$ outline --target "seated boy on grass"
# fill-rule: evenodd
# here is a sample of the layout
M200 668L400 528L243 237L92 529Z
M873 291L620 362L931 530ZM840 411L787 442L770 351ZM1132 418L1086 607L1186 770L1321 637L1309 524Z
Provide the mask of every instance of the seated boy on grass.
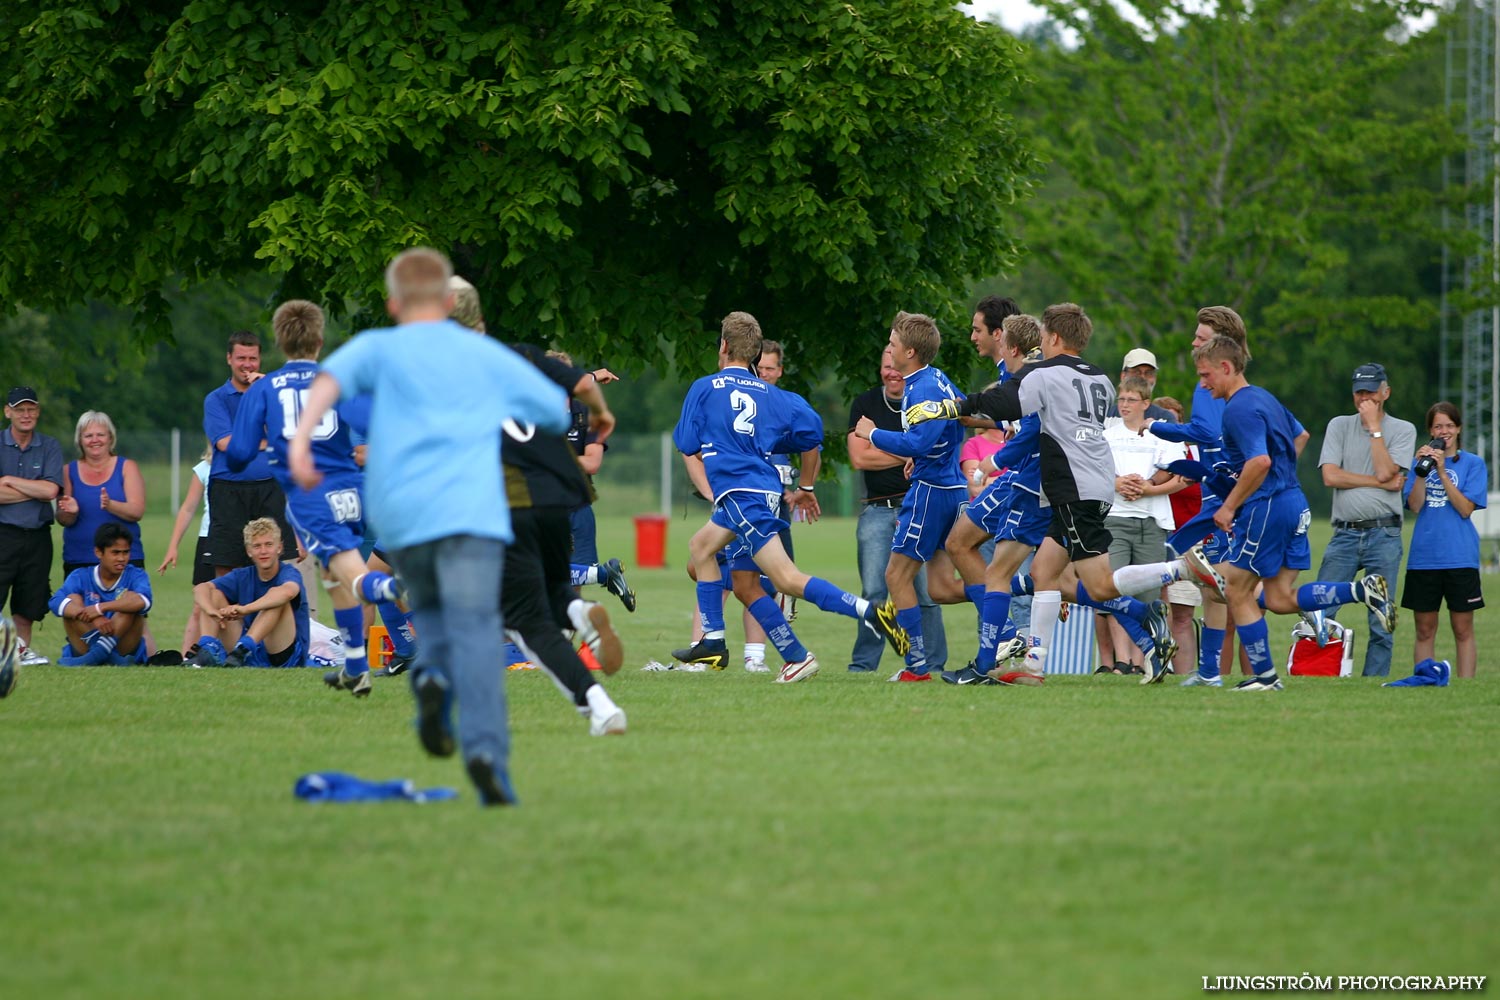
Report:
M130 564L131 537L120 522L103 523L95 533L94 542L98 565L82 567L71 572L49 602L50 609L63 620L68 640L58 664L68 666L136 664L146 662L145 644L142 640L147 614L152 604L149 578L143 569Z
M189 662L195 666L298 667L306 664L309 645L309 618L301 574L293 565L281 561L282 532L274 520L264 517L251 520L244 528L245 547L253 563L194 587L195 603L215 628L200 640L200 653ZM221 651L232 643L232 647L219 662Z

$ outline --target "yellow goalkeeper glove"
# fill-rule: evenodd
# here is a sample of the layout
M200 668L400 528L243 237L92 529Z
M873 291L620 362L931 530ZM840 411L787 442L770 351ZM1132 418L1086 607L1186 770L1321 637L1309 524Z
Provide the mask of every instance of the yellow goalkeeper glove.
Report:
M957 401L949 399L930 401L917 404L907 409L904 413L904 417L908 426L919 424L931 420L953 420L959 417Z

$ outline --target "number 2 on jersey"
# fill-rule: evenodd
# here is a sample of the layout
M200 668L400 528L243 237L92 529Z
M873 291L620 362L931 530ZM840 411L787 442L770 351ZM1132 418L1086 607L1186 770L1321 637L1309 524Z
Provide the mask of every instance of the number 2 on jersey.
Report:
M755 432L753 423L757 410L756 402L750 395L736 389L730 393L731 408L738 413L733 423L734 430L738 433L752 436Z

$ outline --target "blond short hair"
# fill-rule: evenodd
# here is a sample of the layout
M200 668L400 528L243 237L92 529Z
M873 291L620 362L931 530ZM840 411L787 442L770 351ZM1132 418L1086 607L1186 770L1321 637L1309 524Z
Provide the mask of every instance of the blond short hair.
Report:
M1197 315L1198 323L1209 327L1218 335L1228 337L1240 345L1248 362L1250 357L1246 327L1242 318L1235 310L1227 306L1208 306L1199 309Z
M455 321L466 327L478 331L485 331L485 323L479 295L475 286L461 276L453 275L449 280L449 291L453 293L455 302L451 317Z
M1028 314L1013 314L1005 318L1001 324L1007 346L1012 350L1023 355L1028 355L1039 348L1041 333L1040 321L1035 317Z
M936 357L940 344L940 334L936 323L930 316L902 311L897 313L892 325L892 330L903 347L914 352L915 359L922 365L928 364Z
M449 282L453 274L452 265L447 256L430 247L414 247L400 253L391 262L386 271L385 280L388 296L404 305L442 303L450 293Z
M325 317L322 309L311 301L294 299L282 303L273 314L272 325L277 346L288 359L303 359L316 358L324 342Z
M112 456L116 452L117 436L116 428L108 414L102 411L86 411L79 417L75 429L75 444L81 456L83 451L82 444L82 435L86 427L97 424L107 431L109 439L109 452Z
M1222 361L1229 361L1234 372L1243 372L1248 360L1248 355L1245 346L1230 336L1216 335L1214 338L1199 347L1193 349L1192 356L1195 363L1201 360L1206 360L1215 363Z
M756 318L746 312L736 311L727 315L721 323L721 337L730 360L748 363L753 361L762 351L763 339L761 328Z
M1080 353L1087 348L1092 332L1092 324L1081 306L1073 303L1062 303L1049 306L1044 312L1042 319L1042 329L1057 336L1068 349Z
M274 519L267 517L259 517L248 522L243 529L243 539L247 547L254 538L268 535L273 537L279 542L282 537L281 528Z

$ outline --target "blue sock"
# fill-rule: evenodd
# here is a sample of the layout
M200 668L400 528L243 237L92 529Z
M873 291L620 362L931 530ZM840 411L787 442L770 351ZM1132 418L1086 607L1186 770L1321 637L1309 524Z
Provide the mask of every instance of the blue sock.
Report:
M376 606L382 622L386 628L396 654L404 657L413 655L415 645L415 636L410 612L402 612L394 602L383 602Z
M395 600L398 595L399 588L394 577L383 572L371 571L364 574L359 580L359 596L367 602L372 603Z
M912 673L926 673L925 649L921 624L921 614L920 605L910 608L898 609L896 615L897 624L907 631L912 643L905 659L907 667Z
M345 657L344 671L353 677L368 671L368 654L365 647L363 624L363 609L358 606L350 608L335 608L333 612L335 623L344 641Z
M1297 602L1299 609L1307 611L1330 608L1360 601L1362 598L1355 596L1355 584L1348 582L1327 583L1323 582L1315 582L1298 587Z
M1010 592L1012 596L1034 596L1034 582L1031 574L1017 574L1012 578Z
M1198 673L1206 678L1215 678L1220 676L1220 658L1226 630L1210 627L1205 625L1201 632Z
M759 598L748 607L749 612L761 626L785 662L793 663L805 660L809 654L797 638L775 600L768 595Z
M1263 588L1256 596L1256 601L1258 606L1262 611L1266 610L1265 595Z
M964 589L966 599L977 607L982 607L984 601L986 596L986 590L984 584L977 584L973 585L966 585Z
M1276 671L1270 653L1268 630L1264 616L1252 623L1237 625L1236 632L1247 653L1252 671L1256 676L1274 675Z
M995 666L995 654L1005 626L1009 624L1009 611L1012 598L1009 593L995 591L986 593L981 608L981 616L978 653L976 657L976 667L981 672L986 672ZM1010 632L1014 633L1013 625Z
M1126 614L1114 614L1114 620L1119 623L1133 643L1149 658L1155 648L1154 642L1142 624Z
M1145 603L1134 597L1122 596L1103 601L1097 601L1088 594L1084 584L1080 581L1077 586L1077 604L1093 608L1105 610L1124 618L1132 619L1137 622L1143 621L1150 609Z
M809 601L822 610L855 618L863 617L856 604L859 599L821 578L810 577L804 589L804 599Z
M593 564L570 564L570 585L575 587L598 583L597 566Z
M698 581L696 587L699 614L705 640L723 643L725 639L725 622L723 608L723 586L720 580L710 582Z
M759 579L761 587L767 596L774 598L778 593L774 586L767 576L762 574Z

